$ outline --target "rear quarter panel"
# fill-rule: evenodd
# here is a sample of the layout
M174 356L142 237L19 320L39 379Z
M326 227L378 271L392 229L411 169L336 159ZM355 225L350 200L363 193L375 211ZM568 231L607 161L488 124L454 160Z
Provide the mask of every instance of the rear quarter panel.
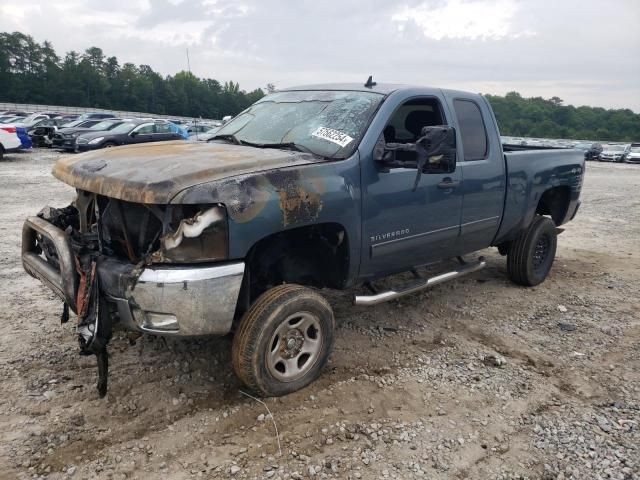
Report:
M0 145L2 145L5 151L10 151L18 149L21 145L21 141L16 133L10 133L0 129Z
M503 218L497 236L493 243L495 245L515 238L521 230L530 224L535 214L540 199L546 190L560 186L568 186L570 193L568 213L560 224L565 223L570 220L570 216L577 207L582 186L584 171L584 154L579 150L565 149L548 150L504 152L507 180L507 188Z

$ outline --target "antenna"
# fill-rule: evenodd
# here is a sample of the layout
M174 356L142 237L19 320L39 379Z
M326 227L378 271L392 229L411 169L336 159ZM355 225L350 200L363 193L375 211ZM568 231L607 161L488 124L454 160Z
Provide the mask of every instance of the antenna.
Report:
M377 85L377 83L373 81L372 76L371 74L364 85L364 87L369 88L371 88Z

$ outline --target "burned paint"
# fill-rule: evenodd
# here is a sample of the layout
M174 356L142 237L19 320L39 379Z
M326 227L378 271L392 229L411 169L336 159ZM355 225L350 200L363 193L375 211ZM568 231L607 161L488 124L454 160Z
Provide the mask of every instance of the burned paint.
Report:
M322 208L321 194L316 189L312 182L305 181L299 177L299 170L289 175L274 175L272 181L275 182L279 200L279 206L282 213L282 226L285 227L292 225L309 223L316 220Z
M227 208L228 216L234 221L238 223L245 223L254 219L265 207L272 196L274 191L273 187L267 179L262 175L244 177L243 179L233 179L220 185L216 190L216 194L224 203Z
M276 205L281 214L279 225L285 227L304 224L315 221L322 209L322 197L326 190L324 179L313 171L312 165L283 168L236 177L193 187L174 198L174 203L189 204L221 203L225 205L230 219L237 223L242 224L252 221L271 204Z
M130 202L164 204L171 202L174 197L186 189L207 183L268 170L319 163L326 160L306 153L271 149L264 149L220 143L192 143L176 141L155 143L151 145L133 145L95 151L61 158L54 166L52 172L55 177L66 183L79 189ZM259 201L249 211L259 207Z

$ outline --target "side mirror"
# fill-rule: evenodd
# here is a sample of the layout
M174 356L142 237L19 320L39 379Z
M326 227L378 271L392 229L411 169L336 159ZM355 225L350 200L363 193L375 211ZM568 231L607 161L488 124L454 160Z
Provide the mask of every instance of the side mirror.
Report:
M135 137L140 133L137 131L132 131L130 134L131 137Z
M386 168L415 168L421 173L451 173L455 171L456 165L456 139L455 128L446 125L422 127L421 136L415 143L385 143L383 135L379 140L374 150L374 160L383 163ZM402 153L398 156L398 152L415 152L412 154Z
M456 133L454 128L449 126L430 126L423 128L421 132L422 136L416 143L416 148L418 155L418 166L422 165L422 169L423 173L450 173L455 172L457 151L456 150Z

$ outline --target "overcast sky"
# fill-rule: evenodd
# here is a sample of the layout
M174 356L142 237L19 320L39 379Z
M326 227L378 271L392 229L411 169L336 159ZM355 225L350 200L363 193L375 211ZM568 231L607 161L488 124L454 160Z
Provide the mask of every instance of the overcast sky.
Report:
M31 35L39 42L50 39L59 54L72 50L81 51L96 45L123 63L147 64L164 75L186 69L186 50L188 46L193 73L199 76L239 82L242 89L249 90L272 83L279 87L310 83L349 81L364 82L370 73L379 82L395 82L463 89L481 93L503 94L514 89L525 96L562 97L566 104L630 108L640 113L640 0L410 0L397 2L386 0L273 0L239 0L232 2L212 0L33 0L23 3L2 0L0 7L0 31L20 31Z

